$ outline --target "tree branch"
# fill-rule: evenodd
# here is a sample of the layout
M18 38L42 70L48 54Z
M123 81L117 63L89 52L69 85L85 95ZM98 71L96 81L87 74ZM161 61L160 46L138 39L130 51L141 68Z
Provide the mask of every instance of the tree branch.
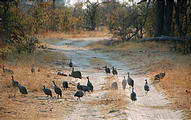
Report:
M151 0L149 0L147 4L146 9L145 18L143 23L135 32L135 33L128 38L127 38L126 42L127 41L131 39L137 34L140 29L143 29L141 28L145 25L148 14L148 10Z
M180 43L184 43L186 39L187 40L191 40L191 37L187 36L183 38L181 37L182 38L178 37L174 37L166 36L162 36L160 37L146 38L139 41L142 42L151 41L149 42L156 41L158 42L163 41L176 41Z

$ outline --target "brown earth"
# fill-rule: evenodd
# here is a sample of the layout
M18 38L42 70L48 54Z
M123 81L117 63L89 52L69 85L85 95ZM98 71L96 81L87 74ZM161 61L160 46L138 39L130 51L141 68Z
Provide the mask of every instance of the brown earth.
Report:
M168 96L168 99L174 103L174 107L178 110L181 110L185 111L186 115L186 119L191 119L191 79L189 76L191 73L191 57L188 53L188 55L184 55L180 52L176 52L172 51L171 52L173 45L172 43L154 42L146 42L142 43L132 42L122 43L116 44L111 46L107 45L107 41L100 43L94 44L90 47L96 50L101 51L105 53L113 53L119 57L113 57L113 59L119 58L123 58L121 60L127 62L129 67L133 69L135 69L141 74L152 79L152 84L156 87L158 91L163 91L161 92ZM154 78L155 75L164 71L166 72L166 74L165 78L160 81L155 81ZM135 65L138 63L140 65Z
M180 54L171 52L168 50L168 46L164 46L161 51L160 45L154 43L150 44L138 43L129 43L119 44L112 47L101 43L97 44L94 43L88 47L70 46L74 44L52 47L53 50L64 50L67 52L71 50L72 55L70 54L66 55L61 52L51 51L34 55L29 57L21 56L17 62L15 62L14 57L10 57L8 62L5 63L6 68L12 69L14 72L15 79L28 88L29 93L26 97L22 97L18 91L15 99L13 96L13 91L11 84L10 74L5 74L0 70L1 81L0 88L1 93L0 98L0 119L73 119L80 120L85 118L90 119L140 119L157 118L161 119L168 118L178 118L182 117L177 110L184 110L188 115L188 120L190 113L189 109L190 107L189 95L190 87L190 80L188 76L190 69L190 56L184 56ZM78 70L82 70L83 76L83 80L77 81L70 77L58 76L57 71L63 71L68 75L72 70L65 66L68 64L68 58L73 57L75 63L76 62L80 61L79 56L95 67L91 68L83 69L84 66L76 66ZM131 103L129 97L131 90L127 89L124 91L121 87L121 81L124 75L126 76L127 70L132 71L136 71L132 76L135 80L136 85L134 90L137 92L138 98L137 103ZM92 83L96 86L94 92L88 94L82 98L82 102L77 101L73 96L76 90L76 83L79 82L83 84L87 83L85 76L90 76ZM145 78L153 78L154 74L165 71L168 74L159 82L152 82L150 79L151 90L148 96L145 96L142 88ZM111 76L107 76L103 73L104 69L101 67L103 62L111 65L116 64L120 64L119 67L120 75L117 77ZM63 98L57 99L53 89L52 80L55 80L58 86L62 87L61 82L65 80L69 81L71 87L67 90L63 90ZM44 84L52 90L54 98L47 98L42 91L42 87ZM119 90L115 91L110 89L111 85L115 80L120 85ZM30 71L32 64L35 64L37 70L41 70L33 75ZM175 104L169 104L161 94L160 90L167 95L169 100ZM100 52L103 54L96 55L89 51L93 49L96 52ZM73 43L80 45L84 40ZM84 58L88 53L89 57ZM74 49L78 52L73 52ZM108 58L102 58L106 56ZM28 61L25 63L22 61ZM54 41L58 42L59 40Z

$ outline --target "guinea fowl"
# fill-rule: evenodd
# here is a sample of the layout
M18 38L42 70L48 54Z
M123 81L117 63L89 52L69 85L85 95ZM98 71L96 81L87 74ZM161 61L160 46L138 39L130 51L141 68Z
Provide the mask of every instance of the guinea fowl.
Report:
M80 83L78 83L77 88L79 90L81 90L85 92L89 92L90 90L90 88L89 87L84 85L80 85Z
M12 70L8 69L7 70L3 64L3 67L2 68L4 73L14 74L14 72Z
M155 75L154 81L155 80L160 80L160 74L159 74Z
M125 89L127 84L127 80L125 79L125 75L124 78L122 81L122 85L123 89Z
M65 89L69 88L68 83L67 81L63 81L62 85L63 83L63 88Z
M31 70L32 74L33 73L35 72L35 68L33 63Z
M134 93L134 88L132 86L132 92L130 97L132 101L132 102L137 100L136 95L135 91Z
M49 94L52 98L52 93L50 89L45 87L45 86L44 84L43 89L44 92L47 96L48 98Z
M118 89L118 85L117 82L113 82L111 86L113 90L117 90Z
M156 75L155 76L154 80L160 80L164 78L165 76L165 71L164 73L160 73Z
M149 88L148 83L146 78L145 82L144 89L146 93L147 94L149 90Z
M117 75L118 73L116 69L117 68L112 67L112 71L113 75Z
M106 74L109 74L110 72L110 68L106 67L108 66L106 64L105 69Z
M71 76L75 78L79 78L82 79L82 76L80 71L74 71L74 68L72 68L72 73L68 76Z
M165 72L161 73L160 72L160 76L162 80L165 76Z
M28 94L28 92L25 86L23 86L20 84L18 84L18 87L21 94Z
M55 84L55 81L52 81L54 85L54 90L56 94L58 94L57 98L58 97L59 99L59 96L62 97L62 92L60 88Z
M87 76L88 81L87 85L89 88L92 93L94 88L93 86L89 79L89 76Z
M72 68L73 66L72 59L70 59L69 67Z
M19 83L18 81L14 80L14 76L10 76L12 77L12 83L13 87L18 87Z
M59 71L58 73L57 71L57 75L66 76L68 75L63 72Z
M128 71L128 84L129 86L134 87L134 81L130 76Z
M79 99L81 102L80 97L83 97L84 95L83 91L81 90L77 91L74 95L74 97L78 97L77 101Z
M14 98L16 94L16 88L18 87L19 83L18 81L14 80L14 76L10 76L12 77L12 85L15 90L14 94Z

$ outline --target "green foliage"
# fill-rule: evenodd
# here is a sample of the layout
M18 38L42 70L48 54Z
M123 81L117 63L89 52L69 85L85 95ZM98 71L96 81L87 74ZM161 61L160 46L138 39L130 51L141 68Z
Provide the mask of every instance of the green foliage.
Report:
M82 27L83 22L83 18L81 15L75 16L72 14L74 13L72 8L67 8L57 9L53 10L51 4L47 2L42 2L38 3L38 1L34 6L30 7L24 6L19 6L19 8L15 2L0 2L0 15L4 17L0 17L0 27L3 29L0 29L0 34L4 34L8 37L3 41L15 47L12 49L15 50L19 53L23 51L28 52L32 52L34 51L37 44L38 44L38 40L34 39L35 34L38 34L43 33L49 31L63 32L67 32L76 29L80 29L80 27Z
M29 15L25 17L28 17L28 23L29 21L28 25L31 27L29 28L31 33L35 33L36 34L44 31L42 30L45 30L49 19L48 12L49 14L49 9L48 11L49 7L47 5L43 5L42 7L41 3L39 6L39 4L35 4L35 6L33 8L29 9L28 14Z
M85 27L89 30L95 30L95 29L97 25L98 19L98 9L99 3L89 3L91 4L87 4L87 9L85 15L86 22L85 23Z
M94 30L98 27L102 25L108 26L109 29L114 36L124 41L128 40L138 29L138 33L133 38L138 39L144 37L150 37L154 36L155 16L155 7L153 1L149 7L147 21L141 30L140 27L144 21L145 16L146 2L136 5L131 6L127 3L122 4L118 2L109 0L101 4L99 3L92 3L88 2L86 9L83 9L83 3L77 3L72 7L52 8L52 2L36 2L32 7L19 5L15 2L0 2L0 33L8 37L4 41L18 49L18 51L26 51L31 52L35 49L37 42L31 42L31 38L37 34L39 34L50 31L61 32L67 32L75 30L80 30L85 28L89 30ZM172 31L169 35L176 36L182 36L191 35L191 7L181 3L174 7L177 9L173 11L172 27ZM184 2L183 0L178 2ZM31 48L28 46L32 46Z
M154 5L155 4L151 3L148 9L150 9L148 11L148 15L147 20L144 26L143 27L145 34L146 37L153 37L154 35L154 9L155 11ZM139 10L140 8L140 15L141 13L142 17L146 17L145 16L146 3L144 4L142 4L138 6L137 6Z
M109 27L110 31L114 34L114 37L119 37L124 41L128 39L135 31L135 30L139 29L139 26L143 23L143 19L142 15L139 14L139 9L137 9L135 8L122 5L121 7L117 9L115 13L111 16L110 15L109 23Z

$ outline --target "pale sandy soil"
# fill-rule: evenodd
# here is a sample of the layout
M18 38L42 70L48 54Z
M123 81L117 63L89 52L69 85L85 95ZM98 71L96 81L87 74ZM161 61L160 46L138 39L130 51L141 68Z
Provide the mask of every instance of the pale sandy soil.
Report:
M67 57L72 59L76 70L80 70L82 72L83 78L82 80L76 80L69 77L65 77L57 76L55 71L59 68L68 74L71 72L67 65L57 66L57 68L50 70L52 71L51 76L47 81L48 87L53 90L52 79L56 79L57 84L61 87L61 82L64 80L68 80L71 84L71 88L63 93L64 97L60 99L53 98L48 100L41 91L33 92L32 93L30 88L30 94L26 97L8 98L7 92L0 91L5 95L1 95L0 100L2 101L0 105L1 109L1 113L0 115L1 119L43 119L78 120L100 120L104 119L113 120L155 120L172 119L170 120L179 119L177 120L184 119L184 112L180 110L175 109L174 105L169 101L167 96L163 92L159 92L152 83L149 76L147 76L145 71L141 67L145 68L144 63L136 60L131 53L125 53L128 55L126 57L122 57L120 54L111 52L107 53L101 53L97 51L92 50L91 47L85 47L90 43L102 39L95 39L91 41L91 38L87 38L78 40L74 39L58 41L47 46L52 48L48 50L64 53ZM76 90L76 85L79 81L82 84L87 84L86 76L90 76L90 80L93 84L95 88L94 93L87 93L81 100L81 102L77 101L73 96ZM135 82L135 91L137 95L137 102L132 103L129 96L131 92L128 85L126 90L122 90L121 83L123 76L127 76L127 72L130 72L131 76ZM114 66L118 69L119 76L107 75L104 72L104 67L106 63L109 66ZM146 96L143 89L145 77L149 79L150 91ZM111 90L111 83L115 81L118 83L119 89L117 90ZM8 90L3 85L0 90ZM10 103L18 106L14 106L4 105ZM4 80L8 79L8 77L5 77ZM4 85L11 84L9 82ZM140 55L137 52L136 55Z
M100 59L104 61L103 63L106 63L111 66L115 66L118 70L119 74L117 78L114 78L114 81L117 81L119 86L120 86L116 96L120 96L122 94L123 96L121 101L126 101L122 108L119 107L119 108L111 103L109 106L113 106L114 111L117 108L121 110L117 110L111 115L107 114L103 112L101 114L94 109L96 109L100 112L102 107L99 104L95 106L88 106L85 104L92 101L87 100L84 104L77 105L77 109L70 115L66 118L70 119L74 119L74 117L70 118L70 116L80 116L75 119L84 119L83 115L89 118L87 119L134 119L138 120L143 119L183 119L184 117L183 112L176 110L171 102L167 98L164 94L157 91L151 83L150 89L151 87L151 92L146 96L143 90L144 83L144 79L147 77L142 70L141 67L143 63L136 63L136 60L130 59L132 60L125 61L126 59L122 57L118 54L108 53L101 53L90 50L91 48L85 46L91 43L91 40L86 39L79 41L72 40L68 41L66 40L59 43L60 45L55 47L55 49L62 49L66 54L70 58L72 58L78 70L82 70L89 68L97 68L105 66L101 63L93 66L86 60L93 58ZM131 91L128 89L124 91L121 88L121 82L125 74L125 77L128 71L133 74L132 76L135 81L135 91L137 94L137 102L131 103L129 98ZM99 83L96 78L103 80L107 82L107 80L103 79L104 74L102 69L101 73L98 77L96 72L92 73L97 77L93 79L92 78L92 82ZM100 96L105 92L102 91L95 96ZM92 95L91 99L93 101L98 100ZM91 111L90 113L86 113L87 109ZM104 94L110 94L110 90ZM72 43L68 45L68 42L72 42ZM112 93L116 93L116 91L112 91ZM92 114L91 110L95 111ZM153 82L149 80L149 83ZM67 44L66 46L61 46Z

